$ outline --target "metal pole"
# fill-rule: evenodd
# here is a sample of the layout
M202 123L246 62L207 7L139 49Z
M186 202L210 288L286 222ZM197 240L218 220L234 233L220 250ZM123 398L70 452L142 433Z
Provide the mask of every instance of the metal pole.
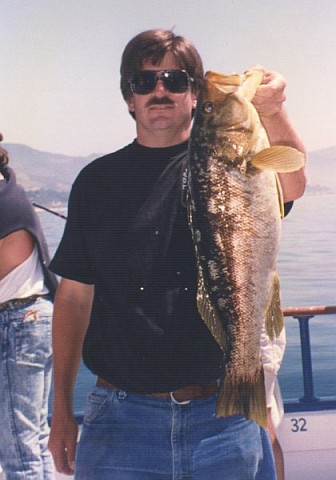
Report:
M312 365L311 350L310 339L309 324L309 320L313 316L307 316L303 317L295 317L299 320L300 334L301 346L302 364L303 374L304 392L304 396L299 401L306 402L316 402L319 400L314 394L313 378Z

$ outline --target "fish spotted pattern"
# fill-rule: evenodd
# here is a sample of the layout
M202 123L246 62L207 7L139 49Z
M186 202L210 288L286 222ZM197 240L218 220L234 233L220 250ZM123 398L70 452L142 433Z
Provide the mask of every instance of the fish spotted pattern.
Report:
M243 75L225 75L207 71L202 91L199 96L189 147L189 189L188 202L189 220L194 242L198 268L198 286L197 303L200 314L223 351L225 364L218 397L216 412L218 416L243 415L265 427L267 423L264 377L260 354L260 335L265 321L268 334L272 338L278 335L283 327L278 278L276 271L276 263L280 240L283 205L279 183L275 172L295 171L302 167L304 162L303 154L289 147L270 147L266 133L251 102L257 88L262 80L263 71L255 70Z

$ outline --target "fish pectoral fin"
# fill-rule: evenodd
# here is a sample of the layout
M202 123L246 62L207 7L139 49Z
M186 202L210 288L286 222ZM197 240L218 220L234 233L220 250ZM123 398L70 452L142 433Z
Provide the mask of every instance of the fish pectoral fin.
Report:
M304 165L305 161L304 154L293 147L285 146L272 146L259 152L252 158L251 163L254 167L263 170L271 169L278 173L288 173L300 170Z
M265 318L265 324L266 332L271 340L279 336L284 326L284 319L280 301L280 283L279 278L277 272L274 272L272 282L270 295L270 299L266 309Z
M267 411L265 389L263 368L261 364L253 378L245 378L241 379L231 378L230 372L226 375L220 385L216 406L216 416L223 417L241 415L246 418L254 421L264 428L267 428Z

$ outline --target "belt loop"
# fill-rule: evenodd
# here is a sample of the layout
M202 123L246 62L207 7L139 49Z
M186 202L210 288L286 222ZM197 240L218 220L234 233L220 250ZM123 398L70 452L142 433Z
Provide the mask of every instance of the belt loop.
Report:
M118 390L116 393L119 400L125 400L127 398L128 394L126 391L122 390Z
M170 392L170 397L173 403L177 404L178 405L187 405L191 403L191 400L182 401L180 402L176 400L174 396L174 392Z

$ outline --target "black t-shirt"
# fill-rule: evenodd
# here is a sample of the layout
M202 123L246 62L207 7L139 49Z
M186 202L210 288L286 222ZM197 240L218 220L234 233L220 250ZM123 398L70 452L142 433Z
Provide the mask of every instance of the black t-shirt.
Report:
M183 203L182 180L187 164L187 143L167 148L146 148L135 141L123 149L96 160L83 169L73 185L69 202L68 220L61 243L50 266L51 270L63 277L95 285L95 297L90 323L85 339L83 353L84 362L91 371L123 389L140 393L148 393L172 391L185 385L206 383L220 377L223 355L198 313L196 303L197 276L193 244L187 221L187 213Z

